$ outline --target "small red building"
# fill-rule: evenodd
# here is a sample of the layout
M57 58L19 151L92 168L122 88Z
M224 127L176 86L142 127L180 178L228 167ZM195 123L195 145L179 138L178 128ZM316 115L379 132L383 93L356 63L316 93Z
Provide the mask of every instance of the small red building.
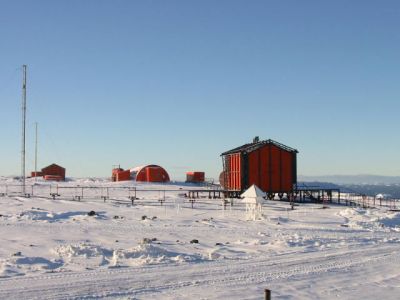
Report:
M256 137L252 143L246 144L221 154L223 165L223 180L220 179L223 183L226 190L239 193L245 190L254 184L267 193L271 195L275 194L292 193L297 183L297 150L279 143L270 139L261 142Z
M205 173L203 172L196 171L186 172L186 182L197 183L201 183L205 181Z
M43 173L38 171L34 172L36 171L32 171L31 173L31 177L43 177Z
M131 180L131 175L130 170L125 170L119 167L118 168L114 168L112 171L112 175L111 180L114 181L126 181Z
M66 169L54 163L42 169L41 172L43 176L46 180L65 180ZM47 175L47 179L46 177Z
M113 181L117 181L117 173L121 172L122 170L123 172L123 169L119 167L117 168L112 169L112 173L111 180Z
M117 172L116 177L116 181L127 181L131 180L131 175L130 170L125 170Z

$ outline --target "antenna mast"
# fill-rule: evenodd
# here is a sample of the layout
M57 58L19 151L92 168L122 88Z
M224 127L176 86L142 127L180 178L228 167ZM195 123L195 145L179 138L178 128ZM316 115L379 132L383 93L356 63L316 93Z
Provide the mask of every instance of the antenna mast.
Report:
M38 122L35 122L35 181L37 181L37 164L38 148Z
M27 66L23 65L23 75L22 96L22 139L21 160L21 169L22 189L22 195L26 195L25 184L25 157L26 147L25 143L26 133L26 70Z

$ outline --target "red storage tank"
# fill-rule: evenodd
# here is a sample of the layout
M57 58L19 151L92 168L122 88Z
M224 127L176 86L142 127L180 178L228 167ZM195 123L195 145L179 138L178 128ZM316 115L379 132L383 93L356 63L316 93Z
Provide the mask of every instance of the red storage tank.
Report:
M246 144L221 154L223 162L223 180L224 188L230 191L235 191L242 192L252 185L255 184L266 193L285 193L292 192L297 181L297 150L284 145L272 140L259 141L256 138L252 143Z
M203 172L196 171L186 172L186 182L196 183L200 183L205 181L205 173Z
M147 166L137 167L135 168L130 170L130 171L132 175L136 180L137 181L150 182L166 182L170 181L170 178L168 174L165 169L160 166L156 165L145 165Z

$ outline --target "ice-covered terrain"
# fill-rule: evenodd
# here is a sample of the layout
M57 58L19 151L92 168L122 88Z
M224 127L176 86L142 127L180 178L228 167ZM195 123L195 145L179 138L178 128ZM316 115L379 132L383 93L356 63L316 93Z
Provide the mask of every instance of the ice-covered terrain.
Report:
M276 201L266 201L263 206L263 217L255 221L247 219L244 206L237 200L224 210L220 199L203 198L196 200L193 210L183 191L190 187L178 183L162 185L127 183L111 183L105 180L81 179L62 184L72 188L61 192L54 201L49 195L49 183L40 182L36 183L34 196L30 198L19 197L8 190L8 196L0 196L0 299L90 299L94 298L119 299L262 299L264 288L272 289L272 299L400 299L400 213L381 208L364 209L333 205L326 209L316 204L301 204L292 211L287 203ZM72 201L74 193L78 194L80 186L136 187L147 192L137 192L138 199L132 204L126 192L102 201L103 190L94 188L79 201ZM6 184L18 183L10 178L0 178L0 194ZM165 194L158 189L167 190L163 206L159 201ZM94 210L94 215L87 214Z

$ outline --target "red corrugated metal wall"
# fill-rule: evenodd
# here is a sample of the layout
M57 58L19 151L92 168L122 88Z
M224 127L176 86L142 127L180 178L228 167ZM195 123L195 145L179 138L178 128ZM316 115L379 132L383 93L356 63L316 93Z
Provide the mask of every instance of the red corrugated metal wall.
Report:
M265 191L278 192L287 192L292 190L294 181L293 174L294 153L286 151L274 145L265 145L265 146L254 151L248 154L248 182L248 186L255 184Z
M258 186L263 190L267 192L290 192L293 188L293 184L297 182L294 176L296 171L295 160L296 153L287 151L274 145L266 145L253 151L242 157L241 153L228 154L225 158L224 162L225 164L224 187L229 190L233 190L240 191L245 189L254 184Z
M239 153L235 153L237 154L232 154L227 156L225 160L225 167L227 171L227 172L224 173L225 175L224 181L225 187L231 190L240 190L241 188L241 154Z
M116 174L116 181L127 181L131 180L131 177L130 170L121 170L123 171L118 171Z
M271 186L269 178L270 170L269 166L270 158L270 152L268 147L264 147L258 150L261 158L259 167L260 167L261 180L262 184L260 182L259 186L261 189L266 190L266 191L271 190Z
M280 156L280 149L275 146L269 145L271 158L270 163L271 161L270 167L270 171L269 171L271 178L271 185L270 189L273 191L281 191L281 174L280 165L281 161Z
M259 172L258 167L259 169L259 153L258 151L254 151L248 154L248 171L249 169L248 176L248 182L252 182L251 183L250 185L255 184L260 187Z
M282 189L291 191L295 182L295 181L293 177L293 171L294 158L293 154L290 153L286 151L282 151L282 161L281 159L282 165L282 174L281 172L282 180Z

